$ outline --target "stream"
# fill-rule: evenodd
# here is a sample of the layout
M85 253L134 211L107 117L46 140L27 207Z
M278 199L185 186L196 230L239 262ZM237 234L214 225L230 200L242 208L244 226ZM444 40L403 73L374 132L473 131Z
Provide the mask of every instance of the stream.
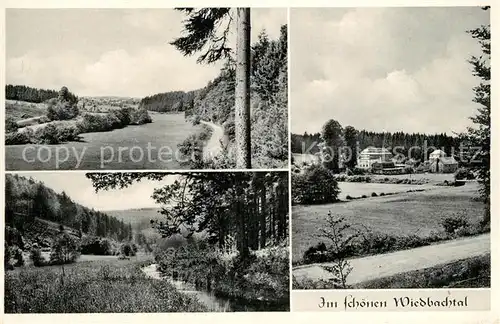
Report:
M157 264L152 264L141 269L147 277L159 280L168 280L179 292L196 297L199 301L208 307L212 311L219 312L252 311L266 311L281 310L274 306L263 303L255 303L233 299L216 296L214 293L196 288L193 284L179 280L175 280L171 278L163 276L161 272L157 270Z

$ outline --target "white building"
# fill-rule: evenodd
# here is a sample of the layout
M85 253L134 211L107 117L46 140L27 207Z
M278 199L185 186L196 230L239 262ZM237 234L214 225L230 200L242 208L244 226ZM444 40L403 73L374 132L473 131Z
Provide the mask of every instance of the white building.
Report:
M443 151L438 149L438 150L433 151L429 156L429 161L433 162L434 161L441 158L446 157L446 153Z
M360 152L357 159L357 167L361 169L371 169L373 164L376 163L391 162L392 156L391 152L385 148L378 148L371 146Z

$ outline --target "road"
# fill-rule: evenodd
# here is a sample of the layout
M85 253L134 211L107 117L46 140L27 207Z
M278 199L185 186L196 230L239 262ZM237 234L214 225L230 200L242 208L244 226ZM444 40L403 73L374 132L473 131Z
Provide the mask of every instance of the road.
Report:
M469 238L459 239L444 243L406 250L360 258L349 260L353 269L348 277L347 284L350 285L406 272L430 267L484 254L490 252L490 233ZM293 273L297 280L301 281L305 278L316 280L322 279L327 280L332 277L330 273L323 269L320 265L329 265L329 263L322 264L314 264L295 267Z
M224 140L224 130L221 126L214 123L203 120L199 122L212 128L213 132L211 137L205 146L203 150L203 156L206 162L217 156L222 152L223 148L222 144Z

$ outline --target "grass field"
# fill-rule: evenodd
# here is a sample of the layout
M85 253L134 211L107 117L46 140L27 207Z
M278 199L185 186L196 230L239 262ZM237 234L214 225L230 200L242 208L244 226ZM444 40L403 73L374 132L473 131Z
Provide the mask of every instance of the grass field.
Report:
M353 289L392 289L396 288L400 289L419 288L485 288L491 286L491 257L489 253L481 256L469 258L419 270L412 271L369 281L354 285Z
M82 134L82 142L72 142L60 145L7 145L5 154L7 170L53 170L60 169L64 170L73 169L91 170L108 169L184 169L178 158L180 154L177 149L177 145L182 142L199 127L186 122L183 114L164 114L150 113L154 123L137 126L130 126L108 132ZM60 164L58 166L56 157L59 151ZM82 158L79 166L77 156ZM62 162L68 153L67 160ZM22 158L24 151L26 159Z
M207 308L196 299L177 291L174 286L166 281L146 278L145 274L141 271L141 266L148 264L147 258L140 257L129 260L119 260L115 257L95 258L64 266L64 272L62 266L54 266L38 268L32 267L23 267L5 273L5 292L4 305L6 313L85 313L108 312L180 312L203 311Z
M16 121L46 115L46 105L42 103L33 103L22 101L6 100L5 105L5 118L12 118Z
M429 185L430 184L442 183L446 180L450 182L454 180L454 173L419 173L417 174L412 174L390 175L371 175L372 179L377 179L381 178L382 179L387 178L394 179L392 178L401 179L406 179L419 180L423 179L428 180Z
M310 247L322 241L318 236L321 228L325 226L325 220L329 210L335 215L344 216L350 224L361 224L375 231L394 235L415 234L419 236L427 236L432 232L442 229L441 222L444 218L456 215L460 213L465 213L471 222L479 221L483 216L483 202L473 201L473 197L478 197L478 183L472 182L460 187L441 187L435 186L423 192L402 193L390 196L369 198L346 202L313 206L293 206L292 211L292 257L294 263L302 259L303 253ZM359 190L366 190L365 184L352 184L361 186ZM388 185L394 193L394 187L399 185Z
M397 184L364 183L344 182L339 182L338 185L341 191L339 197L341 200L345 200L347 195L354 197L359 197L363 195L370 197L374 191L378 196L381 193L401 193L405 192L409 190L415 190L422 189L426 190L434 187L431 185L419 185Z

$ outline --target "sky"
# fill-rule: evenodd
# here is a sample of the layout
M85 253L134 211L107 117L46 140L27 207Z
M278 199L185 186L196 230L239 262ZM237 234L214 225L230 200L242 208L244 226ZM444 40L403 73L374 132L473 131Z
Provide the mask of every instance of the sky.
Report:
M6 83L11 84L20 84L49 89L59 89L64 85L79 96L114 96L141 97L157 93L178 90L192 90L203 87L219 73L221 64L203 65L195 63L197 56L185 57L168 43L181 35L183 28L182 22L185 17L183 13L170 9L6 9ZM261 8L252 10L252 41L256 40L259 33L265 28L272 39L279 37L280 26L287 23L287 8ZM235 35L233 27L232 40L234 45Z
M430 133L448 133L464 131L471 123L468 117L474 115L478 107L472 100L474 95L471 89L480 82L471 72L471 66L467 61L471 55L480 53L480 45L465 32L482 24L489 24L489 11L484 11L477 7L431 8L364 8L292 9L290 14L291 106L291 131L298 134L319 132L323 124L330 119L335 119L343 126L351 125L358 129L393 132L398 131Z
M46 187L50 188L59 193L63 191L74 201L86 207L93 208L100 211L113 210L121 210L143 208L159 207L151 197L155 188L159 188L165 185L173 183L179 177L176 175L171 175L160 181L152 181L144 179L126 188L95 192L91 180L85 177L85 173L77 172L24 172L19 175L29 178L31 177L37 181L42 181Z

